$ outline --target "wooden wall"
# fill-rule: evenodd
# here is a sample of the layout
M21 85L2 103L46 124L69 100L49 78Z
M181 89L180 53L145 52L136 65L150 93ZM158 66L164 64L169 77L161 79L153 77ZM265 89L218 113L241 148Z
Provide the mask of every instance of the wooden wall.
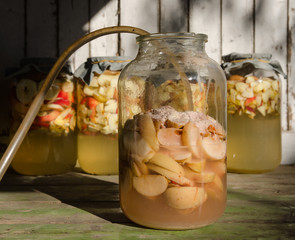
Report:
M142 28L150 32L188 31L208 34L209 40L207 47L207 54L220 63L221 56L233 52L269 52L273 54L273 59L279 60L288 77L283 83L282 96L282 115L283 145L285 149L285 158L295 157L295 155L291 142L295 140L295 44L295 0L0 0L1 43L0 60L0 91L1 120L0 133L5 130L8 117L4 110L7 105L7 82L4 78L5 68L18 66L19 60L24 57L57 57L74 41L88 32L108 26L127 25ZM87 57L121 55L135 56L137 49L135 42L135 35L129 34L114 34L94 40L82 47L71 56L70 60L74 69L78 67Z

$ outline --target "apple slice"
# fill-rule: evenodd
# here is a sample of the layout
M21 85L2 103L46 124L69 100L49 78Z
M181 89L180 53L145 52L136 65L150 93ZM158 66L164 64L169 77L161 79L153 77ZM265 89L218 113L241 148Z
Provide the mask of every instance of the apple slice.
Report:
M123 143L127 153L128 153L132 156L131 157L140 162L146 161L150 159L155 153L154 151L150 146L142 137L138 132L133 132L129 131L124 134L124 136Z
M200 173L198 173L194 171L190 168L186 166L184 166L185 175L184 176L194 182L203 184L204 183L208 183L213 182L216 174L213 172L208 171L204 171Z
M73 82L69 81L64 81L66 82L63 82L61 87L64 92L66 92L70 93L74 91L74 86Z
M199 173L203 171L205 167L206 161L205 159L202 159L198 161L191 160L193 161L187 161L186 164L189 168L198 173Z
M164 195L167 202L170 207L183 210L184 209L188 209L198 207L206 201L207 197L205 190L203 188L193 187L171 187L166 190L166 191Z
M208 161L206 164L205 171L211 171L222 177L223 176L225 175L227 170L226 168L226 164L224 162L218 161Z
M154 150L157 151L159 150L159 145L158 140L156 136L156 131L152 120L149 114L145 113L146 114L138 115L136 119L138 127L139 127L139 131L141 135Z
M85 85L83 89L84 94L87 96L93 96L95 91L95 88L93 87L91 87L87 85Z
M149 170L145 163L137 161L136 164L138 168L141 173L141 174L146 175L149 173Z
M133 177L133 185L135 190L142 195L148 197L154 197L159 195L166 191L167 187L168 187L168 183L167 179L163 176L159 175L143 175L138 177L136 176Z
M51 109L63 111L64 109L64 107L58 104L50 103L45 105L42 105L41 110L46 110L44 111L49 110L53 110Z
M160 174L164 176L170 180L179 184L180 185L188 186L192 186L193 183L187 178L181 175L174 172L172 172L166 169L150 163L148 163L147 166L150 169L155 172Z
M22 79L17 83L16 88L16 96L19 101L23 104L27 104L31 103L36 95L37 95L38 91L36 82L30 79Z
M182 131L181 129L173 128L162 128L158 130L157 135L158 140L161 145L168 146L181 146L182 144Z
M202 153L201 155L200 147L198 145L200 138L200 132L198 128L194 123L190 122L188 122L184 127L183 129L182 138L184 145L188 146L189 149L195 157L200 158L201 158Z
M170 147L166 148L170 151L169 154L173 159L179 163L183 163L189 161L191 161L192 157L192 153L189 151L188 150L179 148L179 149L174 147L172 148L173 147L168 148Z
M246 78L240 75L231 75L229 78L229 80L236 81L244 81L245 79Z
M161 153L157 152L149 161L149 162L166 169L172 172L174 172L181 175L184 175L184 171L182 167L173 159L166 154Z
M37 122L50 122L54 120L60 115L60 111L56 110L52 110L49 114L43 116L39 116L36 118Z
M202 149L204 153L206 158L209 160L221 160L225 158L226 154L226 142L217 138L216 139L210 136L208 137L204 137L201 142Z
M213 182L205 185L205 190L208 195L208 197L218 199L222 199L224 195L224 187L223 183L221 179L218 175L216 175Z
M131 165L132 173L133 171L134 176L138 177L142 175L140 170L135 162L132 162Z

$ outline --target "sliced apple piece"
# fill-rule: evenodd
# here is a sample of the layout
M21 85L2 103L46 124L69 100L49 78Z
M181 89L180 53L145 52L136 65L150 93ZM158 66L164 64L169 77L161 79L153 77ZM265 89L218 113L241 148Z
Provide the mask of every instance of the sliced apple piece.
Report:
M212 182L216 187L218 190L223 191L224 189L223 183L221 179L218 175L216 175L213 182Z
M174 172L172 172L164 168L158 166L148 162L147 167L150 169L155 172L160 174L164 176L170 180L177 183L181 185L188 186L192 186L193 183L187 178L181 175Z
M198 161L192 161L194 160L186 162L187 166L194 171L198 173L202 172L203 171L205 167L206 161L205 159L202 159Z
M240 75L231 75L229 79L229 80L236 81L244 81L245 79L246 78Z
M210 136L208 137L204 137L201 142L202 149L204 153L206 158L210 160L221 160L225 158L226 154L226 142L217 138L216 139Z
M50 111L47 115L41 116L39 116L36 118L37 122L50 122L54 120L60 115L60 111L56 110L54 110Z
M149 170L145 163L137 161L136 164L138 168L141 173L141 174L146 175L149 173Z
M203 171L200 173L198 173L194 171L190 168L188 166L184 166L185 175L184 176L189 179L193 182L198 183L208 183L213 182L216 174L214 172L208 171Z
M131 163L131 168L134 175L134 176L138 177L142 175L141 172L138 167L136 163L134 162Z
M181 134L182 136L182 131L181 129L173 128L162 128L158 130L157 135L158 140L161 145L168 146L180 146L182 145L182 141Z
M169 206L173 208L180 209L188 209L198 207L206 201L207 196L205 191L203 188L193 187L171 187L166 190L166 191L164 195L166 200L167 200Z
M129 131L124 134L124 136L123 143L126 150L134 159L140 162L146 161L150 159L155 153L154 151L149 145L141 136L138 132L133 132Z
M245 83L241 82L237 82L235 86L236 90L241 93L245 91L248 87L249 86Z
M168 183L167 179L163 176L159 175L143 175L138 177L136 176L133 177L133 185L135 190L139 193L147 197L154 197L159 195L166 191L167 187L168 187Z
M224 162L218 161L208 161L206 164L205 171L210 171L214 172L218 175L220 176L224 176L226 173L226 164Z
M181 175L184 175L184 171L181 165L180 165L173 159L166 154L165 154L158 152L149 160L149 162L166 169L172 172L174 172Z
M179 163L183 163L189 161L191 161L192 157L192 153L189 151L185 149L178 148L172 147L174 148L170 150L169 154L173 159Z
M31 103L36 95L37 95L38 91L36 82L30 79L22 79L17 83L16 88L16 96L19 101L23 104L27 104Z
M74 90L74 86L73 82L69 81L67 81L63 83L62 86L61 85L63 91L66 92L73 92Z
M159 150L159 145L158 140L156 136L156 131L152 120L149 114L145 113L146 114L138 115L137 118L136 117L138 128L139 126L139 131L141 135L154 150L157 151Z
M205 185L205 190L209 197L217 199L222 199L224 195L224 187L223 183L221 179L218 175L216 175L213 182Z
M183 129L182 138L184 145L188 146L189 149L195 157L200 158L201 158L202 154L201 153L200 148L198 144L200 139L200 132L198 128L194 123L190 122L188 122L184 127Z

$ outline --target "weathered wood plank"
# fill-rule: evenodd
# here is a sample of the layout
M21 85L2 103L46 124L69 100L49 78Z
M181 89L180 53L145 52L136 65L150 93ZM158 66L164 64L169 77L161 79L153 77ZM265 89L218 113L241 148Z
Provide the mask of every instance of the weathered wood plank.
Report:
M90 11L91 15L90 24L90 31L92 31L106 27L114 26L118 26L118 0L111 0L113 1L105 0L101 1L91 0L90 3ZM118 52L118 34L113 34L111 35L104 36L90 42L90 57L105 56L116 56Z
M139 1L133 0L120 0L120 25L126 25L141 28L152 33L159 32L158 25L158 1L154 0L143 0ZM136 35L132 34L121 34L121 44L120 55L125 56L129 56L133 58L136 56L138 47L136 44L135 39Z
M287 57L286 59L287 53L287 11L287 1L275 0L262 0L256 1L255 12L255 52L263 52L272 53L272 59L276 59L280 62L285 73L286 73ZM283 131L287 129L287 87L287 83L284 79L282 82L282 107L281 111L282 121L282 125Z
M53 202L31 201L24 201L22 202L18 201L0 202L0 223L3 224L37 224L49 224L47 225L56 224L70 224L77 225L75 224L98 223L105 223L109 221L103 219L78 208L68 205L61 203Z
M251 53L254 51L253 30L254 15L253 14L253 0L244 0L240 1L230 0L222 1L222 56L233 52L247 53Z
M289 26L288 33L288 90L287 88L288 94L288 114L287 118L288 122L288 130L293 130L294 138L295 136L295 0L289 0L288 19L289 23L288 28ZM295 156L295 152L294 155L292 156Z
M69 0L58 1L59 5L59 51L60 49L59 55L70 46L73 42L77 40L83 36L89 31L87 26L89 18L88 13L88 1ZM72 64L73 71L83 62L89 57L89 43L87 43L77 50L69 59Z
M161 0L160 3L161 3L160 10L161 8L160 19L160 32L187 32L188 30L188 1L178 0Z
M57 42L57 19L56 12L57 8L55 0L42 1L34 0L27 0L27 4L26 8L27 14L27 27L26 25L27 33L27 40L26 38L27 46L27 57L55 57L58 55Z
M190 0L190 8L189 12L190 12L189 20L190 24L189 28L191 32L203 33L208 35L208 42L206 45L206 51L208 55L216 61L220 63L221 57L221 48L220 50L221 42L221 35L220 26L221 22L220 5L220 0L212 0L208 1L206 0L202 0L198 1Z
M19 60L24 57L25 52L24 45L25 41L24 26L24 0L18 1L0 1L0 15L1 31L0 44L1 48L0 57L0 107L1 111L0 118L0 138L2 135L7 136L9 127L9 113L8 90L9 82L4 79L5 69L9 67L17 67L19 64ZM6 143L6 139L2 139Z

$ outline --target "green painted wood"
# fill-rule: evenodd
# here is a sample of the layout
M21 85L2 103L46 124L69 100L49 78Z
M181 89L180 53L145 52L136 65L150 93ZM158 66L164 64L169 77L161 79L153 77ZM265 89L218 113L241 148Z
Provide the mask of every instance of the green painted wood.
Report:
M118 192L118 176L95 176L82 173L78 171L56 176L35 177L18 175L12 172L8 172L0 184L0 239L110 239L171 239L260 239L292 239L295 234L295 166L281 166L273 172L262 174L228 174L228 198L226 212L217 222L209 226L198 229L181 231L166 231L149 229L138 226L127 219L122 212L120 208Z

